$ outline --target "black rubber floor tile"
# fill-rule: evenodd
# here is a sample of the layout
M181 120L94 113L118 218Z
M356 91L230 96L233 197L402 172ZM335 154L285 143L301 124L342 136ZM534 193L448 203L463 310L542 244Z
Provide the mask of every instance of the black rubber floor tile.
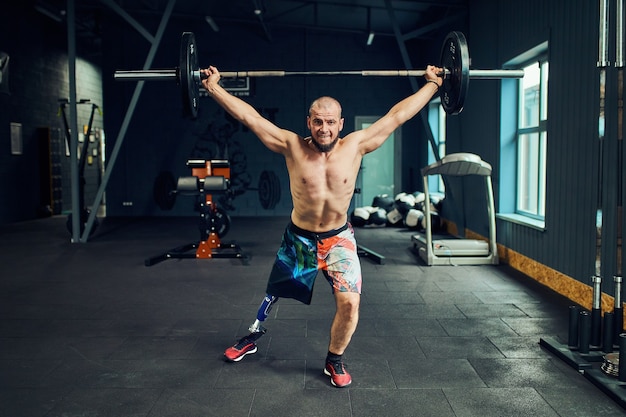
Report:
M62 401L65 396L71 391L71 388L63 387L55 388L23 388L9 389L3 388L0 392L0 417L32 417L45 416L53 408Z
M172 328L174 324L174 320L166 319L161 320L157 319L148 319L144 320L138 319L122 319L109 322L104 321L99 325L95 322L93 327L86 330L84 335L85 337L128 336L166 336L172 332Z
M517 306L513 304L485 304L480 301L477 303L470 303L460 302L455 305L467 318L491 318L514 317L528 317L526 313Z
M504 321L498 318L488 318L486 319L444 319L438 320L449 336L457 337L468 336L509 336L513 337L518 336Z
M558 319L544 318L523 318L503 317L502 320L518 334L521 336L536 336L537 338L542 337L552 336L562 332L564 327L562 322Z
M160 360L112 360L94 361L90 360L74 361L66 361L47 375L43 382L46 386L66 386L100 388L126 388L130 389L198 386L213 387L224 362L216 359L210 360Z
M251 387L242 387L238 389L224 389L218 387L214 389L168 389L163 392L151 411L146 417L214 417L237 416L248 416L255 396L255 388Z
M288 388L304 388L305 374L305 360L267 360L255 355L247 355L242 361L235 363L225 363L217 379L215 386L222 388L235 389L243 387L273 387L277 389Z
M346 361L346 366L347 370L351 375L353 381L349 388L388 389L396 389L396 384L387 361L383 358L367 360L359 360L351 356Z
M327 338L319 339L312 337L296 337L270 336L266 335L270 341L265 355L268 360L317 360L321 362L325 359L328 349L328 342Z
M424 337L416 337L419 345L427 358L432 359L475 358L504 358L503 354L491 342L487 337L436 337L432 338Z
M478 280L464 279L459 279L454 281L445 281L441 282L437 281L436 284L441 290L445 292L454 292L458 291L473 292L471 291L483 292L492 291L493 289L483 282Z
M94 337L86 338L76 337L67 342L66 348L68 351L66 358L73 359L88 359L95 360L108 359L112 353L116 351L125 341L127 337Z
M439 321L433 318L421 318L417 319L385 319L375 320L374 323L375 335L381 337L388 337L427 336L446 336L447 334Z
M376 326L375 328L376 318L370 318L366 316L364 317L361 310L360 316L359 317L359 321L355 332L352 338L353 340L357 338L366 337L371 337L376 336ZM328 328L329 332L331 323L329 321Z
M396 359L390 359L389 363L393 377L398 388L418 388L425 389L448 388L466 388L485 387L486 385L468 361L464 359L444 359L436 360L426 359L408 360L411 358L400 358Z
M462 319L466 317L452 304L436 304L425 303L421 304L399 304L371 305L364 309L362 315L367 318L378 317L383 317L386 319L413 319L417 318L424 319Z
M68 344L71 340L70 338L60 337L49 338L43 337L12 337L7 338L0 338L0 360L5 359L61 359L69 354Z
M456 417L443 393L441 389L351 389L350 394L352 406L353 416L366 417L380 417L384 416L405 417L426 416L449 417Z
M61 360L51 359L50 360L44 359L5 359L0 361L0 389L11 388L33 388L49 386L45 381L46 377L63 363Z
M416 291L408 292L389 292L386 288L382 291L371 291L363 294L361 300L361 308L362 310L369 305L387 305L391 304L395 305L400 304L423 304L426 302L422 295Z
M457 290L453 291L439 292L420 292L421 297L423 298L425 303L438 305L463 304L470 304L485 305L472 293L468 291Z
M328 315L327 317L319 318L313 318L305 320L307 324L306 331L306 338L312 338L318 340L323 340L328 341L330 334L330 330L332 322L334 315L334 311L333 314ZM359 328L365 321L361 315L359 322L355 335L356 337L360 332Z
M104 306L89 318L109 319L152 320L157 319L172 322L183 322L188 319L216 319L212 314L217 314L224 309L224 305L209 302L191 303L189 299L184 303L151 304L147 303L140 304L134 303L130 299L131 303L119 303Z
M434 292L441 291L440 287L438 287L436 281L432 280L427 280L413 279L411 280L407 280L389 281L385 283L389 291L394 292Z
M507 276L501 276L486 274L478 278L494 291L505 292L524 291L526 288L524 284L519 282L512 278Z
M325 389L312 389L296 390L292 388L274 387L270 385L265 385L257 389L249 416L254 417L295 417L326 417L330 416L337 417L350 417L354 415L351 410L350 397L350 389L330 387Z
M187 359L197 341L197 337L170 337L128 337L109 357L109 359L118 360L148 360L171 359Z
M525 304L527 303L519 303L515 305L522 310L525 314L532 318L548 318L557 319L567 323L569 312L568 308L570 303L553 303L546 303L544 302L539 304L535 303Z
M51 326L52 320L46 319L0 319L0 334L4 337L14 338L25 337L31 337L34 335L47 337L52 336L61 336L54 333L52 325Z
M520 290L518 291L477 291L473 293L483 302L487 304L523 304L538 303L542 301L531 293Z
M110 388L80 388L74 390L61 400L51 411L46 414L46 417L81 417L87 415L101 417L145 417L154 406L160 394L161 389L132 389Z
M189 317L175 321L169 330L166 336L171 337L184 337L188 336L203 337L233 337L237 335L243 320L237 319L217 319L210 316L210 313L205 316L200 318L194 317Z
M540 347L538 338L533 336L528 337L488 337L491 341L502 353L506 358L517 359L545 359L554 358L546 351Z
M49 293L47 298L38 303L26 296L23 303L13 300L4 303L4 309L0 310L0 317L3 319L33 320L40 319L50 320L55 319L78 319L99 318L98 313L102 308L100 304L87 304L86 306L80 298L74 299L59 299L52 298Z
M445 395L453 409L455 417L511 417L515 416L552 417L557 417L561 416L543 399L535 389L531 388L469 388L467 389L444 389Z
M607 417L622 416L626 415L626 410L618 405L618 404L603 393L599 392L596 387L590 384L576 388L538 388L537 390L547 403L562 416L575 417Z
M574 379L569 376L579 377L577 373L572 374L564 372L550 359L470 359L469 360L476 371L488 386L494 388L514 388L529 387L533 388L546 387L577 387L581 382L579 378Z
M392 358L398 357L423 358L424 354L414 337L410 336L384 337L374 336L364 336L353 338L350 344L348 351L350 358L361 361Z

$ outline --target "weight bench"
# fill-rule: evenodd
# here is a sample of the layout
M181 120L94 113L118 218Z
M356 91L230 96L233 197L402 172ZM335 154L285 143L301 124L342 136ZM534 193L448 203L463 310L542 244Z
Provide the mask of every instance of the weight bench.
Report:
M229 192L230 186L230 168L228 160L188 160L186 165L192 169L192 176L178 177L176 189L176 194L199 196L200 221L198 226L200 231L200 241L179 246L164 253L145 260L145 266L151 266L171 258L184 259L195 258L199 259L218 258L244 258L241 248L235 243L222 243L220 239L227 233L230 227L230 218L225 211L217 207L212 198L213 194ZM195 250L194 254L189 252Z

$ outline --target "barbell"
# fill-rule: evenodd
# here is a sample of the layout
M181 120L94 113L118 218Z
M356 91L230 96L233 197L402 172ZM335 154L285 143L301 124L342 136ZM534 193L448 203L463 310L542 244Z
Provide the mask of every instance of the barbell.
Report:
M438 75L443 78L443 83L439 91L442 105L447 114L454 115L460 113L463 108L470 78L484 79L523 78L524 70L483 70L469 69L470 60L467 42L463 32L453 31L448 34L443 43L441 50L439 67L445 69ZM127 81L174 80L181 86L181 95L185 114L195 119L198 112L199 92L202 87L201 82L206 76L200 71L194 33L185 31L182 35L179 58L179 66L173 69L135 70L119 70L114 73L114 80ZM348 71L294 71L272 70L220 72L221 76L226 78L247 77L321 76L366 76L419 77L425 74L425 70L410 70L370 70Z

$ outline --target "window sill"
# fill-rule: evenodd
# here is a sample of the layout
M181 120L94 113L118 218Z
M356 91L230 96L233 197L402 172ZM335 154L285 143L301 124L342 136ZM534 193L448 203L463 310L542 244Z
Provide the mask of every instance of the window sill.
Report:
M535 219L524 216L518 214L510 213L497 213L496 218L532 228L541 231L545 231L545 221Z

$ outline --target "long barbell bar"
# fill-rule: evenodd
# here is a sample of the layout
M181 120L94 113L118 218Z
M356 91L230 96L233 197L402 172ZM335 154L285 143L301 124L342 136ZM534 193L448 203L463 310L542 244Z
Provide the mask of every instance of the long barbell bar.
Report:
M469 78L486 79L521 78L525 75L523 70L507 70L503 69L489 70L469 70L470 61L467 42L462 32L450 32L446 38L442 46L439 66L444 70L438 75L444 79L439 93L442 106L447 113L453 115L462 111L468 88ZM115 80L128 81L174 80L180 85L184 112L193 118L197 118L201 80L206 77L198 65L197 48L195 42L195 35L191 32L184 32L182 36L179 58L179 66L174 69L115 71L114 76ZM241 71L221 72L222 77L228 78L259 77L312 76L386 76L399 77L410 76L419 77L425 75L425 70L367 70L345 71L293 71L271 70L269 71Z
M264 77L307 76L379 76L402 77L420 77L425 75L425 70L366 70L344 71L294 71L272 70L255 70L251 71L230 71L220 72L220 75L225 78ZM115 71L114 78L121 81L136 81L177 80L179 77L179 69L156 69L154 70L141 70ZM489 70L471 69L469 72L469 79L490 79L521 78L525 75L523 70ZM193 75L196 80L203 79L204 75L199 71L193 71ZM438 74L444 77L450 74L450 70L445 70L444 74Z

